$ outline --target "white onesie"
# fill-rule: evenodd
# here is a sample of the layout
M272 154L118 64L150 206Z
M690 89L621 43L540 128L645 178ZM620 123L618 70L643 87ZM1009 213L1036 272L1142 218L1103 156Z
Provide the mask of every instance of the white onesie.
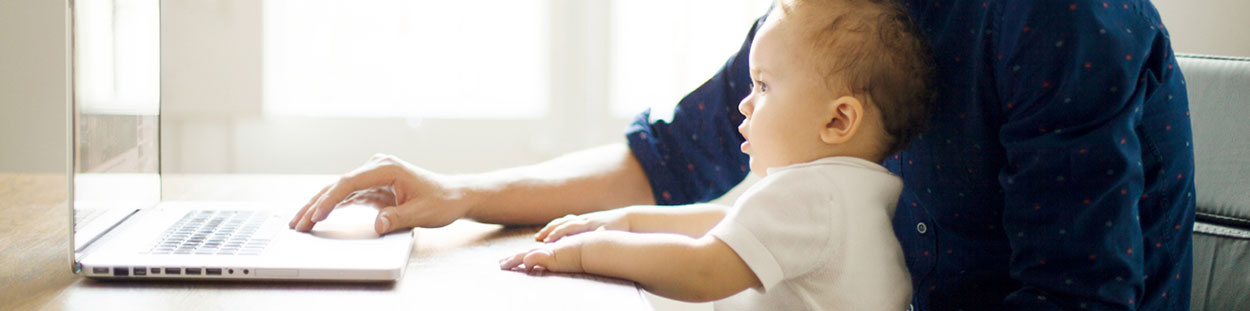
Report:
M768 170L767 176L747 190L735 203L724 219L708 232L730 246L761 281L761 287L715 302L715 309L723 310L906 310L912 297L912 286L900 245L892 229L892 220L903 182L880 165L856 157L831 157Z

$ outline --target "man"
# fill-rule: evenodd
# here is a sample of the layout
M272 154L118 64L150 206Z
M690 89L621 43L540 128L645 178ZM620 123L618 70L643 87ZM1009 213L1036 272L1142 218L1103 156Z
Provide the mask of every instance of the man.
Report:
M912 142L909 151L893 155L881 163L906 182L894 223L914 285L915 310L983 309L988 310L1187 310L1189 306L1194 198L1192 142L1184 80L1170 47L1170 39L1154 7L1147 1L902 0L929 39L938 71L938 96L930 131ZM628 145L614 145L578 152L537 165L468 176L439 175L382 155L325 189L296 215L291 227L307 231L344 199L382 206L376 226L378 232L445 225L458 218L505 224L540 224L560 216L641 204L686 204L714 199L739 183L746 174L747 157L737 150L743 138L735 131L742 117L733 107L750 91L746 62L754 27L739 51L713 78L682 100L667 121L642 112L627 133Z

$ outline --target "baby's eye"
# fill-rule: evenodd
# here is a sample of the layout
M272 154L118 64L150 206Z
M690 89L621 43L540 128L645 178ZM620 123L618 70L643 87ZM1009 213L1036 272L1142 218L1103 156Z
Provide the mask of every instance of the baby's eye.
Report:
M762 81L758 81L754 83L753 82L753 90L755 86L759 87L760 92L767 92L769 89L768 85Z

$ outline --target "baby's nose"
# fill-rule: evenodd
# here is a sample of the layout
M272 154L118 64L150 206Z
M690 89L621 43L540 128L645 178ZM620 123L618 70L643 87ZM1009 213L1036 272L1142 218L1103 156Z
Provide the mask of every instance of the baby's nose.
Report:
M751 112L753 109L753 95L749 95L743 99L738 105L739 111L742 115L749 117Z

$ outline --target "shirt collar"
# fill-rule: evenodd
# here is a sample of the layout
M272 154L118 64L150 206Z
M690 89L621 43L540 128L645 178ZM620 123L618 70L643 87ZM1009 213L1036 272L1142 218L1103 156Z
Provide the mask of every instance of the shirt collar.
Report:
M849 166L871 170L886 173L890 173L887 169L879 164L857 157L847 156L832 156L811 161L766 169L767 174L770 175L783 171L798 168L815 166L832 165Z

